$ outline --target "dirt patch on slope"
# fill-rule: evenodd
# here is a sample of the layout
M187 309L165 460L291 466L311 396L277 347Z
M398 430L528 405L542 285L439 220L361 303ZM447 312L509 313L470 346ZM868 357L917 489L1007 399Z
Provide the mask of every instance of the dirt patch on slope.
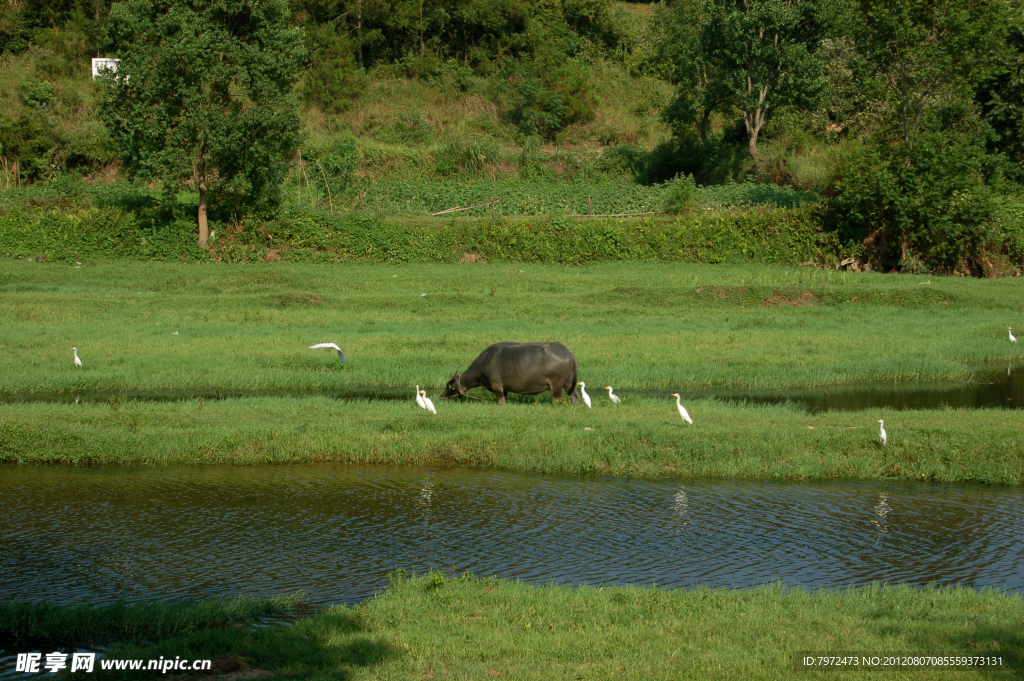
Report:
M794 293L789 293L776 291L769 297L764 300L765 307L792 306L812 306L816 304L817 300L813 293L809 291L804 291L798 294Z

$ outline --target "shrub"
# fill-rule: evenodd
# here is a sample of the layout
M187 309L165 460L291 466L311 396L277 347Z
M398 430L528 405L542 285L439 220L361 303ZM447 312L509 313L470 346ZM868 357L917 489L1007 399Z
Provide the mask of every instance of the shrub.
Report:
M890 145L880 142L854 149L847 158L835 197L830 203L825 219L844 242L861 242L876 267L911 271L922 268L948 273L964 267L974 269L994 215L992 195L981 174L983 148L955 132L942 131L920 136L912 158L893 152Z
M311 168L307 171L314 183L328 199L332 208L340 205L351 180L358 161L355 139L351 136L337 136L322 146L313 149Z
M21 94L22 100L26 106L40 110L48 108L55 99L54 85L46 81L34 80L30 80L22 83L21 88Z
M608 174L626 174L636 176L643 172L648 162L648 154L638 147L633 145L620 145L603 149L595 165L600 172Z
M567 126L592 119L597 102L589 69L573 64L547 69L539 64L525 64L516 60L507 60L500 78L495 87L495 93L502 105L504 117L526 133L538 135L550 139Z
M697 190L696 183L692 175L678 176L668 184L668 189L663 207L664 212L677 214L682 213L689 212L692 208L696 198Z
M394 144L420 145L429 143L433 137L433 129L421 110L417 109L407 110L403 109L399 111L394 121L373 131L374 138L382 142Z
M483 139L474 139L448 138L439 145L435 152L435 169L441 176L451 176L462 172L477 173L482 170L486 162L495 160L499 153L493 144L489 144Z

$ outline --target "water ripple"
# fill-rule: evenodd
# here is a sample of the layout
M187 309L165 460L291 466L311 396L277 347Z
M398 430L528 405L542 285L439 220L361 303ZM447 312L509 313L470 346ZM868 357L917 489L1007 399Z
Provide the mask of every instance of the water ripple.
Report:
M386 587L388 570L441 568L541 582L746 586L777 580L812 587L888 581L919 584L933 582L1024 589L1024 491L1018 488L885 482L783 483L716 480L660 482L530 475L477 469L404 469L327 465L129 468L0 467L0 599L104 602L306 591L314 603L357 602Z

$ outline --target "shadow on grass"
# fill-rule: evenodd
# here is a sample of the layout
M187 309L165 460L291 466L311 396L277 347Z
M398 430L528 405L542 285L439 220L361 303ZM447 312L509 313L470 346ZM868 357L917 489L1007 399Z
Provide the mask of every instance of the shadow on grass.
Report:
M379 664L397 654L398 650L382 636L367 630L360 615L348 608L340 606L324 610L310 617L301 618L292 623L259 624L251 623L206 629L156 642L152 645L115 648L106 653L105 659L182 660L214 660L212 675L251 670L262 670L300 678L325 676L334 679L351 679L359 669ZM97 662L97 675L104 679L131 679L185 675L190 679L194 674L173 670L165 674L155 671L131 671L101 670ZM211 672L195 674L195 678L211 678Z
M946 651L955 651L961 655L969 655L990 660L997 658L1000 664L982 666L975 668L986 676L1001 676L1014 671L1017 679L1024 670L1024 634L1019 623L1002 625L979 624L966 631L944 637L941 650Z
M884 620L875 625L878 640L893 640L902 638L910 645L898 652L913 655L936 654L976 658L970 669L984 678L1021 678L1020 672L1024 670L1024 631L1015 617L1007 617L1000 604L1010 592L974 592L964 589L969 598L965 599L957 586L951 589L938 589L932 592L932 602L928 604L928 599L908 599L904 593L891 600L886 599L887 606L868 615L869 619ZM940 667L930 667L934 672Z
M220 675L252 669L303 677L328 676L333 679L348 679L359 669L379 664L399 651L381 635L368 630L359 611L340 605L296 618L303 602L300 593L269 599L236 598L130 605L121 602L103 606L39 604L0 604L0 647L10 652L102 652L102 657L96 661L94 674L105 679L193 677L184 670L148 670L149 660L213 660L212 669L195 677L210 679ZM142 669L103 670L103 663L118 660L143 660ZM66 670L54 678L70 678Z

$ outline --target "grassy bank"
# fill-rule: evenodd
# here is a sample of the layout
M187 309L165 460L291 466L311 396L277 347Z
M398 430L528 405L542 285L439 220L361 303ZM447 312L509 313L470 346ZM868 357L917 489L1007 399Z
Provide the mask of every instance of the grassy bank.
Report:
M885 678L910 679L1016 678L1024 659L1024 602L1019 595L959 588L876 587L812 592L771 587L742 590L664 590L634 587L535 587L515 582L467 577L447 578L437 573L418 579L397 579L388 591L359 606L329 608L285 626L245 627L238 619L155 638L150 645L122 645L107 653L110 659L219 658L234 654L253 667L296 678L405 679L414 678L478 679L490 676L521 679L793 679L793 654L800 651L944 651L1002 657L1002 669L902 670L887 673ZM836 670L800 673L801 678L836 678ZM135 606L143 613L163 606ZM119 672L137 679L141 672ZM228 601L216 607L233 608ZM97 673L108 678L118 673Z
M1024 327L1024 301L1018 281L863 274L779 267L610 264L570 269L535 265L275 265L239 266L84 261L82 266L0 260L0 391L206 387L237 388L443 385L458 366L466 367L487 345L501 340L562 341L576 354L580 379L592 386L686 390L712 387L775 388L923 379L970 379L975 363L1020 361L1022 350L1008 341L1007 326ZM306 346L325 341L337 342L350 357L345 365L328 351L309 351ZM76 346L85 367L74 368L70 347Z
M643 476L672 475L768 479L887 478L945 481L975 481L1017 484L1024 482L1024 441L1018 412L988 410L953 411L826 413L811 416L788 406L757 407L706 401L687 402L694 425L688 428L677 415L673 399L626 398L620 406L600 399L592 410L562 404L439 403L439 416L431 416L411 403L269 398L163 404L62 405L26 404L0 406L0 461L28 463L101 463L105 464L342 462L405 465L471 464L549 473L635 475ZM885 418L890 443L884 450L878 443L878 418Z

